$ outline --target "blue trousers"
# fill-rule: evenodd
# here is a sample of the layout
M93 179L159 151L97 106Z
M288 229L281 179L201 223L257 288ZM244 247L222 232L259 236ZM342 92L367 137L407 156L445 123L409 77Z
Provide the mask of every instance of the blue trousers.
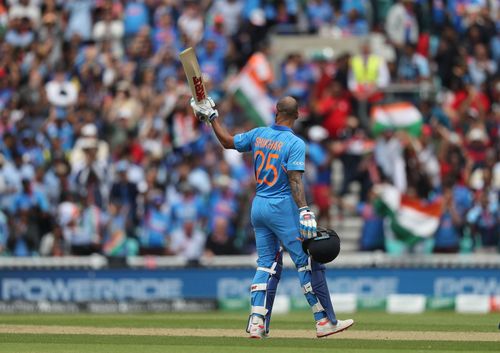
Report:
M252 312L262 313L272 309L272 299L269 305L265 289L267 283L273 283L271 276L275 271L274 264L281 245L287 250L298 271L299 280L308 302L312 309L316 320L327 317L335 324L336 320L324 274L325 267L317 263L311 264L308 256L303 252L300 240L299 223L299 211L291 195L278 198L267 198L256 196L253 201L251 216L251 221L255 231L257 255L258 255L257 268L252 284L252 296L251 300ZM268 284L267 287L272 287Z

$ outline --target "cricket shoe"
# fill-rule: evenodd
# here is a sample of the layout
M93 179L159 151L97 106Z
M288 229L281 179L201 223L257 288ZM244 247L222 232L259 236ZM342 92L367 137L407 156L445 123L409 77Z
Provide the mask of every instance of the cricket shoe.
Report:
M265 337L266 335L266 331L264 323L264 319L261 317L255 315L253 316L252 316L249 328L250 338L260 339Z
M317 321L316 324L316 333L318 338L325 337L337 333L341 332L351 327L354 323L353 319L341 320L337 320L337 324L333 324L328 318L324 318Z

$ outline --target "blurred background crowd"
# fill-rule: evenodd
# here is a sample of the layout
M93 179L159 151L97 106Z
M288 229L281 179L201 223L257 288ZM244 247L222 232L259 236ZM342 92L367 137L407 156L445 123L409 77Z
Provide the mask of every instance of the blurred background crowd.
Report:
M431 252L499 251L500 199L500 5L498 0L336 0L220 0L208 1L158 0L0 0L0 255L23 256L54 256L99 254L121 256L156 254L179 255L195 262L201 255L254 253L254 240L248 212L255 188L251 156L221 150L208 127L196 121L189 107L190 94L177 54L189 46L195 47L207 84L227 127L239 133L255 126L229 92L230 83L256 51L271 58L278 43L268 41L269 34L316 36L346 40L378 33L384 37L383 53L373 51L370 41L362 41L356 53L321 50L308 54L297 48L276 65L272 81L266 87L271 98L290 94L300 100L302 118L296 132L308 142L308 162L305 178L320 224L340 227L345 217L359 217L358 250L395 252L385 219L377 211L377 184L390 183L402 193L426 202L440 199L439 225L426 246L412 246L408 251ZM397 99L413 103L423 117L419 132L414 134L393 124L374 134L370 117L371 108L393 97L389 87L396 87Z

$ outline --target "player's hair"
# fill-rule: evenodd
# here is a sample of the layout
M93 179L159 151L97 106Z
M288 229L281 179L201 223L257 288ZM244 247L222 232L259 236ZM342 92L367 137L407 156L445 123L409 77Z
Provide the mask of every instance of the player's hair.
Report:
M298 110L298 102L290 97L284 97L277 102L276 109L276 113L279 114L286 115L286 116L295 118L297 114Z

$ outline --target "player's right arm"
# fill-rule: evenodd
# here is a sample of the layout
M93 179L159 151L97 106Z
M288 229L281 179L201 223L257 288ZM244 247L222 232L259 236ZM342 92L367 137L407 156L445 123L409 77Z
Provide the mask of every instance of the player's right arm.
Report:
M214 119L211 124L212 127L215 134L217 138L221 144L225 149L235 149L234 136L235 135L230 134L224 126L220 123L218 119Z
M211 123L214 132L217 138L221 144L225 149L235 149L234 136L228 132L226 128L221 124L217 118L219 116L218 112L215 108L215 104L213 100L208 96L204 101L200 102L196 102L192 97L190 104L196 116L202 121Z

